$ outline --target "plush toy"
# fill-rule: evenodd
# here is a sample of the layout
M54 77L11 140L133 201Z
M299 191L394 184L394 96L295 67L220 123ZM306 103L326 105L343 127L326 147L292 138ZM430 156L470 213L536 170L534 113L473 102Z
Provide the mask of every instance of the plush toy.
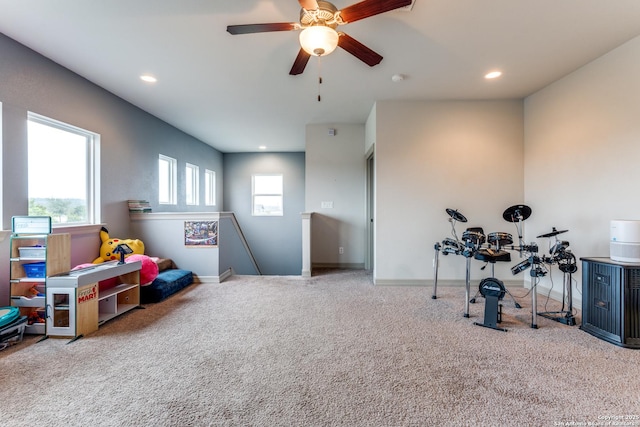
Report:
M125 258L125 263L140 261L141 263L140 278L140 285L142 286L150 284L159 275L159 268L157 263L158 259L157 257L151 257L144 255L136 254L132 254ZM120 283L119 278L115 277L100 281L99 282L99 290L103 292L118 285ZM72 270L88 268L96 265L92 263L87 263L74 266Z
M159 270L157 262L153 260L155 259L145 255L133 254L125 259L125 263L128 263L137 261L141 261L140 280L140 285L142 286L150 284L159 274Z
M100 233L100 237L102 242L100 249L100 256L93 261L93 264L96 264L108 261L116 260L120 259L119 254L113 252L119 244L127 244L133 252L132 254L125 255L125 257L135 254L144 254L144 245L142 241L138 239L124 239L110 238L108 230L102 226Z

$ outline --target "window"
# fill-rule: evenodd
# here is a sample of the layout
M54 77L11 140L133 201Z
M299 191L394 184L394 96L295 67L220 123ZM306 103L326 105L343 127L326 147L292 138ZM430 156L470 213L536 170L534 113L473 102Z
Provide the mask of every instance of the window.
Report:
M216 206L216 176L215 171L210 171L212 170L205 169L205 205L210 206Z
M175 205L177 198L177 160L161 154L159 156L159 198L158 200L159 204L168 204Z
M2 109L2 102L0 102L0 228L2 228L3 218L2 212L3 208L2 204L4 199L3 192L4 183L2 178L3 170L2 166L3 162L2 151L3 153L3 140L2 133L3 135L2 116L3 118Z
M94 224L100 222L99 177L99 135L34 113L28 113L27 143L28 147L28 215L51 216L53 224Z
M186 205L199 205L199 167L193 164L187 163L185 171L186 171L185 181L186 189Z
M281 175L252 175L252 214L255 216L283 216L283 176Z

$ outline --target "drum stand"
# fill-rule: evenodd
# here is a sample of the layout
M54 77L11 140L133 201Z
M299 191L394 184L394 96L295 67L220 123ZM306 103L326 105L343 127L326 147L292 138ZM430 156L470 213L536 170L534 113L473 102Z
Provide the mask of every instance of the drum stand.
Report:
M433 290L432 299L437 299L437 293L438 271L439 255L440 249L441 247L439 242L436 242L434 246L435 251L434 262L433 267L434 265L434 286Z
M530 257L531 263L530 275L531 279L531 291L530 289L532 304L532 315L531 328L538 329L537 320L537 314L542 315L545 317L552 314L552 312L542 313L537 313L537 287L539 278L544 277L547 273L546 269L541 268L541 264L546 263L551 263L552 259L545 256L540 257L534 254Z
M451 233L455 239L456 242L460 242L455 229L456 222L468 222L465 216L456 210L448 208L447 207L446 212L450 217L448 221L451 223ZM439 256L441 246L439 242L436 242L434 246L435 254L433 263L434 269L434 288L433 290L432 299L437 299L437 284L438 278ZM460 254L456 251L450 252L446 250L451 248L445 248L445 255L451 253Z
M543 317L562 323L569 326L575 326L576 324L575 316L573 315L572 292L572 273L576 271L574 264L567 264L559 266L562 272L563 270L563 301L561 311L539 312L538 314ZM565 298L566 296L566 302L568 305L567 310L565 310Z
M463 317L467 318L469 317L470 285L470 267L472 251L470 250L465 251L466 261L466 265L465 288L465 305Z
M577 272L577 267L575 257L570 250L565 249L569 246L569 241L558 241L558 235L566 232L569 230L558 230L552 226L552 231L548 233L537 236L539 238L549 238L554 237L555 243L550 250L551 258L543 257L542 261L550 264L557 262L561 271L563 272L563 299L561 311L551 312L541 312L537 314L570 326L577 325L573 312L572 289L572 273ZM538 306L533 305L534 314ZM532 278L534 275L533 266L531 272ZM565 303L569 304L565 311ZM531 293L534 297L536 292Z
M433 290L432 299L437 299L437 289L438 277L439 259L439 255L441 251L442 247L440 243L436 242L434 246L435 252L433 263L434 271L434 286ZM449 253L453 253L459 256L460 252L457 250L453 251L450 247L445 247L443 250L445 256Z
M465 302L464 317L469 318L469 306L470 284L470 261L473 254L473 249L467 245L467 249L462 253L466 258L466 268L465 291ZM432 299L437 299L437 289L438 273L439 255L441 247L440 243L437 242L434 246L435 251L434 264L434 288L433 290Z
M537 285L538 277L544 276L544 271L542 271L536 263L532 263L530 274L532 282L531 296L532 300L532 312L531 329L538 329L537 320Z

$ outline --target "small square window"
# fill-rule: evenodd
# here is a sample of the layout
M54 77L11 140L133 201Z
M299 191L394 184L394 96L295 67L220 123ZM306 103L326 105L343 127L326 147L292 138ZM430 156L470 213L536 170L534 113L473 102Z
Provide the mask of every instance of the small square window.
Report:
M252 175L252 215L257 216L283 216L283 176L280 174L273 174L269 175Z

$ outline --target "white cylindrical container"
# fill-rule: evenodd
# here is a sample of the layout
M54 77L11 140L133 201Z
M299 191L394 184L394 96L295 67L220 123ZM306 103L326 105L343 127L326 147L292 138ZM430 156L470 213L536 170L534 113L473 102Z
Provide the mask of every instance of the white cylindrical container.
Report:
M612 220L610 224L610 258L615 261L628 262L640 262L640 220Z

